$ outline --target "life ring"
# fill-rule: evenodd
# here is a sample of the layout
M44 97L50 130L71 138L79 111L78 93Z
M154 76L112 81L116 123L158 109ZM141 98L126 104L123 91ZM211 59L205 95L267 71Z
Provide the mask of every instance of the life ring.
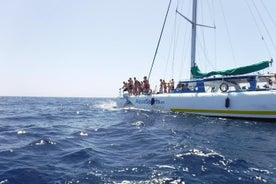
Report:
M229 87L228 84L223 82L223 83L220 84L220 87L219 87L222 92L224 92L228 91Z

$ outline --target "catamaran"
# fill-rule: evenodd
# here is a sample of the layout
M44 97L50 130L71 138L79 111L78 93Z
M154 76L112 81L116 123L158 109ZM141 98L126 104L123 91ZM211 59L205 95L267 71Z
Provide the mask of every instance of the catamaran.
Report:
M139 109L177 112L208 116L232 118L248 118L270 120L276 120L276 90L271 87L271 81L274 74L266 74L254 73L269 67L272 63L273 59L264 61L251 65L220 71L214 71L206 73L203 73L196 64L196 36L197 26L205 26L203 25L197 24L197 0L193 0L192 8L193 6L192 20L190 20L179 12L179 14L191 23L192 30L191 47L191 75L189 80L180 80L173 91L169 93L155 93L136 95L131 95L127 93L122 94L126 104Z

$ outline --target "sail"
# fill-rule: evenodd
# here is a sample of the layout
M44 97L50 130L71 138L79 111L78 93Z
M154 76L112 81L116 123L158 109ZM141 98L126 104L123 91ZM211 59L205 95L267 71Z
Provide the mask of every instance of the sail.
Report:
M201 72L197 65L191 68L191 71L194 78L201 78L208 77L216 75L239 75L246 74L258 71L266 68L269 67L269 63L272 61L264 61L251 65L235 68L227 70L217 71L213 71L206 73Z

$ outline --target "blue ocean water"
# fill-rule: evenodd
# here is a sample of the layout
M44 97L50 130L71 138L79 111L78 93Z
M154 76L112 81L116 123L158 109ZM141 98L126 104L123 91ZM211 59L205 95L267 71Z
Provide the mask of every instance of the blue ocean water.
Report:
M171 113L152 112L133 109L124 109L116 107L116 99L94 98L42 98L20 97L0 97L0 184L12 184L45 183L62 184L95 183L128 184L137 183L141 184L158 183L172 184L181 183L220 183L276 183L276 123L266 122L215 118Z

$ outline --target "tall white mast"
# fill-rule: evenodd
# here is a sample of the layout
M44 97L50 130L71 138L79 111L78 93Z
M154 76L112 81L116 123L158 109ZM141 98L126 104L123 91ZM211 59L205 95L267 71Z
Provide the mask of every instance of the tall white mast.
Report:
M192 25L192 31L191 48L191 68L195 66L196 62L195 59L196 61L196 36L197 20L197 0L193 0L193 7L192 22L191 21ZM190 73L190 77L192 80L193 76L192 73Z
M192 31L191 48L191 69L196 65L196 34L197 26L205 27L210 28L216 29L215 28L217 27L213 26L210 26L201 24L197 24L197 0L193 0L193 5L192 20L191 20L182 14L177 10L176 11L176 12L189 22L192 24ZM193 79L193 76L191 70L190 72L190 79Z

